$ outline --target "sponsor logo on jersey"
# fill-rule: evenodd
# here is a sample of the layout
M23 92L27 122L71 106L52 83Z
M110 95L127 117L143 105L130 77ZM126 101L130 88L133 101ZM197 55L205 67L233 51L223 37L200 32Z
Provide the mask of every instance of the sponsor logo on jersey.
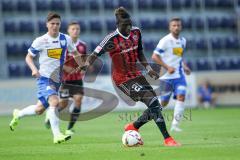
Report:
M183 48L173 48L173 54L174 54L178 56L182 57L183 53Z
M53 49L48 49L47 51L48 57L56 59L60 59L62 52L62 48L57 48Z

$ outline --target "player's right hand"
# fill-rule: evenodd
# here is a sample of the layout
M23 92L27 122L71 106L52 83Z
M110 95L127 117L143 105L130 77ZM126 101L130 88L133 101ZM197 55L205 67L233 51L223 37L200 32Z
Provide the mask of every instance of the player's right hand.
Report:
M32 70L32 76L36 78L39 78L40 76L40 74L38 70L34 70L33 72Z
M173 74L175 72L175 68L170 66L168 66L167 70L169 74Z

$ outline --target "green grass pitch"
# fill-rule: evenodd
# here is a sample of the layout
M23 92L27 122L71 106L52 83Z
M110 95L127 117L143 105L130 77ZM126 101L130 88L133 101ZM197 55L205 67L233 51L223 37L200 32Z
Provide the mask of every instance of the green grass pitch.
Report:
M196 110L186 110L185 119L181 125L183 132L179 133L172 133L176 140L182 143L183 147L172 148L162 146L163 139L153 121L141 128L140 132L144 141L144 146L128 148L124 147L121 142L121 137L123 133L123 126L136 116L136 112L125 113L121 112L110 113L99 118L83 122L78 122L75 128L76 133L71 140L63 144L53 144L50 130L45 129L43 124L44 116L34 117L27 117L21 120L15 132L11 132L8 126L11 116L0 116L0 160L52 160L50 159L58 160L236 160L240 159L240 109L234 108L216 109L204 110L200 109ZM170 119L172 111L164 111L166 118L168 129L170 125ZM62 130L66 127L67 123L63 122L61 125Z

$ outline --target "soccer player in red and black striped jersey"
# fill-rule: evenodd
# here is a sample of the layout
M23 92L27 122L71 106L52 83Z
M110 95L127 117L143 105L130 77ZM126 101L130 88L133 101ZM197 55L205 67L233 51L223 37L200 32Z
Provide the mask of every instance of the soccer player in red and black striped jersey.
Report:
M86 70L90 64L91 65L98 56L100 56L106 52L108 52L112 60L112 78L117 87L124 93L135 101L140 101L144 103L148 107L140 117L136 121L125 126L125 131L130 130L134 130L138 131L139 128L149 121L153 119L160 130L164 138L164 146L179 146L180 144L175 141L169 134L166 128L166 126L161 110L162 108L159 103L156 94L151 86L145 78L137 68L137 61L139 61L146 69L148 73L151 77L156 79L159 78L158 74L152 70L145 57L143 53L142 40L140 29L132 26L132 22L130 16L124 7L120 7L115 10L115 12L117 27L116 31L113 32L106 36L102 42L98 45L94 51L88 58L85 64L85 66L81 69Z
M69 97L72 97L74 101L74 106L68 126L68 127L65 133L67 135L72 135L74 132L73 127L77 120L81 111L81 107L83 95L84 94L83 89L83 82L82 77L83 75L77 70L78 66L74 60L73 56L71 54L67 54L65 62L63 68L63 76L61 89L60 93L68 93L67 95L60 97L61 99L60 103L61 107L61 108L65 108L68 105ZM80 27L79 23L75 22L71 22L68 26L68 33L75 45L78 51L83 60L86 55L87 49L86 43L79 39L80 33Z
M72 97L74 101L73 103L74 107L71 114L70 119L67 130L65 132L66 135L70 135L74 134L74 130L72 129L78 118L81 111L81 107L83 95L84 94L83 89L83 84L82 75L77 68L78 68L78 64L74 61L74 59L73 55L69 54L67 54L64 65L63 66L63 72L62 83L60 89L60 107L59 111L60 111L67 107L69 102L69 98ZM76 22L72 21L74 22L69 23L67 32L71 38L77 49L79 53L79 59L85 59L86 55L87 49L86 43L82 41L79 39L80 33L80 25ZM46 116L45 124L48 129L50 124L49 122L48 117L48 116Z

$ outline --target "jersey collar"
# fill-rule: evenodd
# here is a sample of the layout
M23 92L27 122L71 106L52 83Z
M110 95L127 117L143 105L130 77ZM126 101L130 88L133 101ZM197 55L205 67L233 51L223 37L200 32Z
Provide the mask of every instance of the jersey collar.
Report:
M130 33L127 37L123 35L122 35L118 29L118 27L116 30L119 35L125 39L129 39L130 35Z

